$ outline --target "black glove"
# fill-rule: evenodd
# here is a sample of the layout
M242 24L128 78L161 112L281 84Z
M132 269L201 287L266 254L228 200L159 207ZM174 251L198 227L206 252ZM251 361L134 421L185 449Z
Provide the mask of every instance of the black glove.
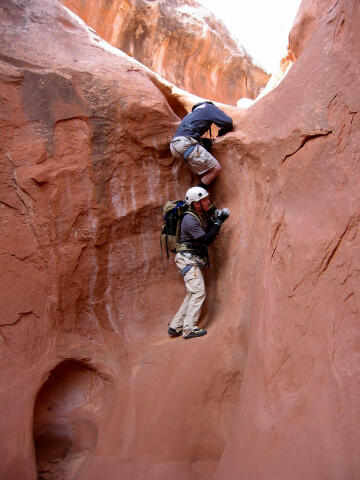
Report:
M224 136L227 132L224 128L220 128L218 132L217 138L218 137Z
M206 211L206 216L209 222L210 221L214 221L216 218L217 214L216 212L218 211L215 205L211 204L207 212Z
M228 218L230 214L230 210L227 208L225 208L221 210L216 210L215 215L214 213L215 219L214 224L219 225L219 226Z

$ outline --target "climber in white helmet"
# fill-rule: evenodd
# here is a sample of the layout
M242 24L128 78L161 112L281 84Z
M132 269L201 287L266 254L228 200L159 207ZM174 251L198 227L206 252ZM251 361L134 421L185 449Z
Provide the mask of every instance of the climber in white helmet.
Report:
M173 337L183 335L184 340L205 335L208 331L197 327L202 305L206 296L205 287L202 270L208 263L208 256L207 247L215 240L221 225L230 215L229 209L216 210L209 220L207 214L211 206L209 194L203 187L192 187L186 192L185 201L189 208L181 221L181 231L176 250L175 262L184 279L187 293L181 306L169 326L168 334Z

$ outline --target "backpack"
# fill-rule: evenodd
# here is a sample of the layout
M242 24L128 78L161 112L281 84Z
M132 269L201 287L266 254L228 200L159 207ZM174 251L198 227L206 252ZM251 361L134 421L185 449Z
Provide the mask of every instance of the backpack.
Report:
M189 207L185 202L178 200L173 200L165 203L162 210L163 216L163 223L161 229L160 243L161 247L165 248L167 253L167 257L169 260L169 251L176 253L176 246L179 240L180 235L181 223L183 217L187 211Z

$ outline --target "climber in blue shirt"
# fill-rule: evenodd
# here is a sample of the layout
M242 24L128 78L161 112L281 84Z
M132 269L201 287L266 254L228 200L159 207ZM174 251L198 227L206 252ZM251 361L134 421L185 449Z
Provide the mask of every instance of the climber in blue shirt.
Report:
M219 127L218 136L222 136L229 132L233 129L233 123L232 119L210 101L204 101L193 106L191 111L182 121L171 141L170 148L173 157L179 159L184 159L188 164L193 173L200 175L201 179L199 186L205 188L211 183L221 170L221 166L217 160L211 154L201 143L204 139L201 138L211 127L213 123ZM206 146L210 145L204 142Z

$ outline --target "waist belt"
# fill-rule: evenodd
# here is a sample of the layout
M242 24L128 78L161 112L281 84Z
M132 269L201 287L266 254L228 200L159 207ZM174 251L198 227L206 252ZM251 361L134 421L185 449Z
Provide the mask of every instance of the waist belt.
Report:
M188 137L193 138L198 141L199 141L200 137L201 137L200 133L197 132L189 129L188 129L181 131L177 131L172 138L172 142L177 140L178 138L183 137L190 138Z
M188 159L190 155L193 151L195 149L196 145L192 145L184 152L183 157L186 161Z
M188 245L184 243L177 243L176 246L176 253L183 252L189 252L194 255L201 257L207 258L207 251L206 247L193 247L192 245Z

